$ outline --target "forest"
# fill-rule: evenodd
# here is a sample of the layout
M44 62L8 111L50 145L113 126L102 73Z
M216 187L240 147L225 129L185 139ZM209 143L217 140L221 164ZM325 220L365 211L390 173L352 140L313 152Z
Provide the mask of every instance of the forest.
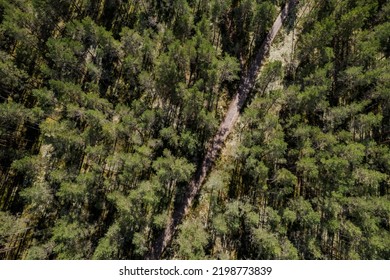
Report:
M390 0L0 0L0 260L35 259L44 260L209 259L367 260L390 259ZM232 128L223 140L216 138L227 119ZM227 118L236 99L241 97L236 120ZM284 24L276 34L271 32L280 13ZM249 73L254 73L248 91L244 98L239 92L248 82ZM260 66L259 54L265 56Z

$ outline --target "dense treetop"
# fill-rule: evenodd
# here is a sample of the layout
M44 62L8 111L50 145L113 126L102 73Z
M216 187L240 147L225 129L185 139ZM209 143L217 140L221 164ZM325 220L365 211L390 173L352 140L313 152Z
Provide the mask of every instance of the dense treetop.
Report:
M179 201L202 160L209 140L215 133L240 82L285 1L262 0L0 0L0 259L145 259L166 225L171 209ZM390 253L390 18L390 2L385 0L307 1L300 2L276 40L282 41L292 33L296 34L291 56L287 62L270 61L264 66L232 138L233 146L218 162L163 258L202 259L390 259Z

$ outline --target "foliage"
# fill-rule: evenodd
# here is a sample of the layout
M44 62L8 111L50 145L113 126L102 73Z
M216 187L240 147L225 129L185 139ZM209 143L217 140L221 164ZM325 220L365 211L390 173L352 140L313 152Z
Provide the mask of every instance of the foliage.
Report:
M280 8L286 1L256 0L92 1L0 0L0 259L145 259L166 227L173 210L178 208L189 191L188 184L197 172L229 104L242 83ZM289 63L268 60L263 68L233 136L234 148L223 156L197 197L189 213L177 229L174 239L162 257L187 259L214 258L247 259L389 259L390 113L389 15L390 5L387 1L347 1L301 1L294 12L306 9L307 14L298 19L292 13L282 35L281 41L294 33L295 40Z

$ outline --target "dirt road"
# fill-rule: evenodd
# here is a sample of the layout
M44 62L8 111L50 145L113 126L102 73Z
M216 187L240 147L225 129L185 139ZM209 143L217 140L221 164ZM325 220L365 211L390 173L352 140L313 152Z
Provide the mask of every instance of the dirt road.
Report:
M261 67L273 41L289 13L296 4L297 0L290 0L285 6L274 22L274 23L265 40L259 50L254 60L248 70L243 76L238 91L230 105L225 117L219 128L217 133L210 143L208 150L201 165L189 185L183 197L180 201L176 201L168 225L163 233L156 242L153 247L148 258L151 259L159 259L171 241L175 233L178 226L190 208L194 199L199 192L204 180L211 170L223 146L225 141L237 120L250 91L254 86Z

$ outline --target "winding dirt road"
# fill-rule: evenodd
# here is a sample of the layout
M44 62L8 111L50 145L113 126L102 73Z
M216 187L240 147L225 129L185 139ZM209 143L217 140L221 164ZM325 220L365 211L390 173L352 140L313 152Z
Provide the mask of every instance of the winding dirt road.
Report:
M257 54L248 71L243 76L238 91L230 105L225 117L219 128L217 133L211 141L209 147L202 163L197 171L180 201L175 201L174 208L168 224L165 230L155 243L148 257L150 259L160 259L165 250L169 245L176 231L178 226L190 208L194 199L199 192L204 181L211 170L223 146L226 139L231 131L239 116L241 110L247 98L249 93L254 86L261 67L273 41L289 13L297 3L297 0L290 0L282 10L274 22L272 27Z

